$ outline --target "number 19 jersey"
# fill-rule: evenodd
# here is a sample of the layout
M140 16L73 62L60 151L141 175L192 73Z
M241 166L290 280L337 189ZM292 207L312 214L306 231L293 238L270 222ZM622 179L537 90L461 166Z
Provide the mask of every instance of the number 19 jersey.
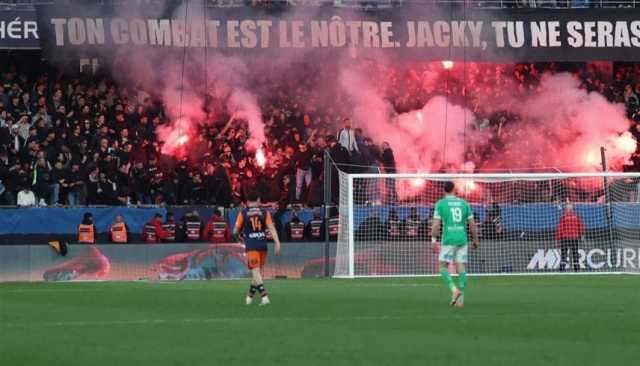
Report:
M442 245L446 245L463 246L468 244L468 240L466 228L466 222L474 216L468 203L464 200L453 195L448 195L435 204L433 219L441 219L442 227Z

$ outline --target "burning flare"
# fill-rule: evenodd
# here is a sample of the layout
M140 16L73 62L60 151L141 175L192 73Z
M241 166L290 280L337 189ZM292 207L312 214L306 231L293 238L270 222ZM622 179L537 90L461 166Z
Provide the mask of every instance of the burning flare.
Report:
M264 153L261 147L260 149L257 149L255 156L257 162L261 169L263 169L265 168L266 160Z
M449 70L453 68L454 66L454 62L449 60L445 60L441 62L443 63L442 64L444 68L444 69Z
M410 184L412 188L421 188L425 186L426 184L426 180L421 178L413 178L415 179L411 179Z

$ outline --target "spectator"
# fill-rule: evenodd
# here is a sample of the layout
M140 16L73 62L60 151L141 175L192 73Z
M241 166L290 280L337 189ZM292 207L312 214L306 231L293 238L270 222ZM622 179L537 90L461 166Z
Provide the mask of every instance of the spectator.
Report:
M556 230L556 240L560 248L561 256L560 270L563 271L568 267L568 255L570 251L574 271L577 272L580 270L579 265L579 256L578 249L580 240L584 240L585 228L581 218L578 214L573 211L573 206L571 203L567 203L563 213L559 220Z
M302 143L298 145L298 151L295 156L296 170L296 181L295 198L296 202L300 202L303 189L308 190L312 180L312 173L311 169L312 159L312 152L309 151L306 144Z
M499 205L494 202L489 208L482 223L482 237L491 240L496 240L501 238L503 233L502 228L502 224L501 209Z
M84 179L85 179L80 168L80 164L74 161L71 165L71 169L62 173L62 181L64 184L61 183L63 197L66 197L66 203L71 206L75 206L84 204L84 197L86 196Z
M59 189L59 185L52 178L51 169L43 154L39 154L36 164L33 170L33 174L32 183L40 206L47 206L47 199L51 205L52 204L57 203Z
M36 205L36 198L33 192L30 188L25 186L18 194L17 199L17 205L21 207L32 207Z
M338 132L337 139L340 145L345 148L349 155L349 156L353 156L353 154L359 152L358 148L355 132L352 128L352 122L350 118L344 118L344 127Z
M282 176L280 188L280 197L279 201L284 201L286 205L288 205L296 201L295 198L295 181L292 180L291 175L286 174Z
M392 150L388 142L383 142L382 160L382 164L386 174L396 174L396 164L394 155ZM395 203L397 200L396 179L385 179L386 203Z
M623 92L625 103L629 106L633 106L637 107L640 103L640 101L635 93L631 84L627 84L624 88L624 94Z
M345 164L348 163L348 152L346 148L339 144L334 136L328 136L327 140L329 148L329 154L332 161L333 162L331 170L331 181L332 202L338 203L339 183L339 174L338 169L342 169L345 168Z
M104 172L99 172L99 180L96 184L96 199L95 203L99 204L108 205L114 205L118 204L118 200L116 198L116 183L112 181L107 176Z
M226 170L223 164L218 164L208 182L207 186L209 190L209 195L212 202L218 205L223 206L228 206L232 202L231 191L230 179Z

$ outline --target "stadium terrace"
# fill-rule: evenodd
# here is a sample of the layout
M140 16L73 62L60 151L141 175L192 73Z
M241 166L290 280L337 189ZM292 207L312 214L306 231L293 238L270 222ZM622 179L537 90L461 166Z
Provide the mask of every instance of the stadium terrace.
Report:
M26 365L105 366L209 365L213 366L436 365L600 366L638 364L640 329L640 54L640 1L614 3L630 7L611 9L607 0L0 0L0 366Z

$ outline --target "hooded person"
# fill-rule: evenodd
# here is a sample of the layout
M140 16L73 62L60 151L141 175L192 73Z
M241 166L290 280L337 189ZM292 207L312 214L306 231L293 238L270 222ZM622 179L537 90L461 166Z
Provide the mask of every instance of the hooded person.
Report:
M78 236L78 243L87 244L95 244L96 240L97 231L93 221L93 215L89 212L84 213L82 222L78 226L77 230Z

